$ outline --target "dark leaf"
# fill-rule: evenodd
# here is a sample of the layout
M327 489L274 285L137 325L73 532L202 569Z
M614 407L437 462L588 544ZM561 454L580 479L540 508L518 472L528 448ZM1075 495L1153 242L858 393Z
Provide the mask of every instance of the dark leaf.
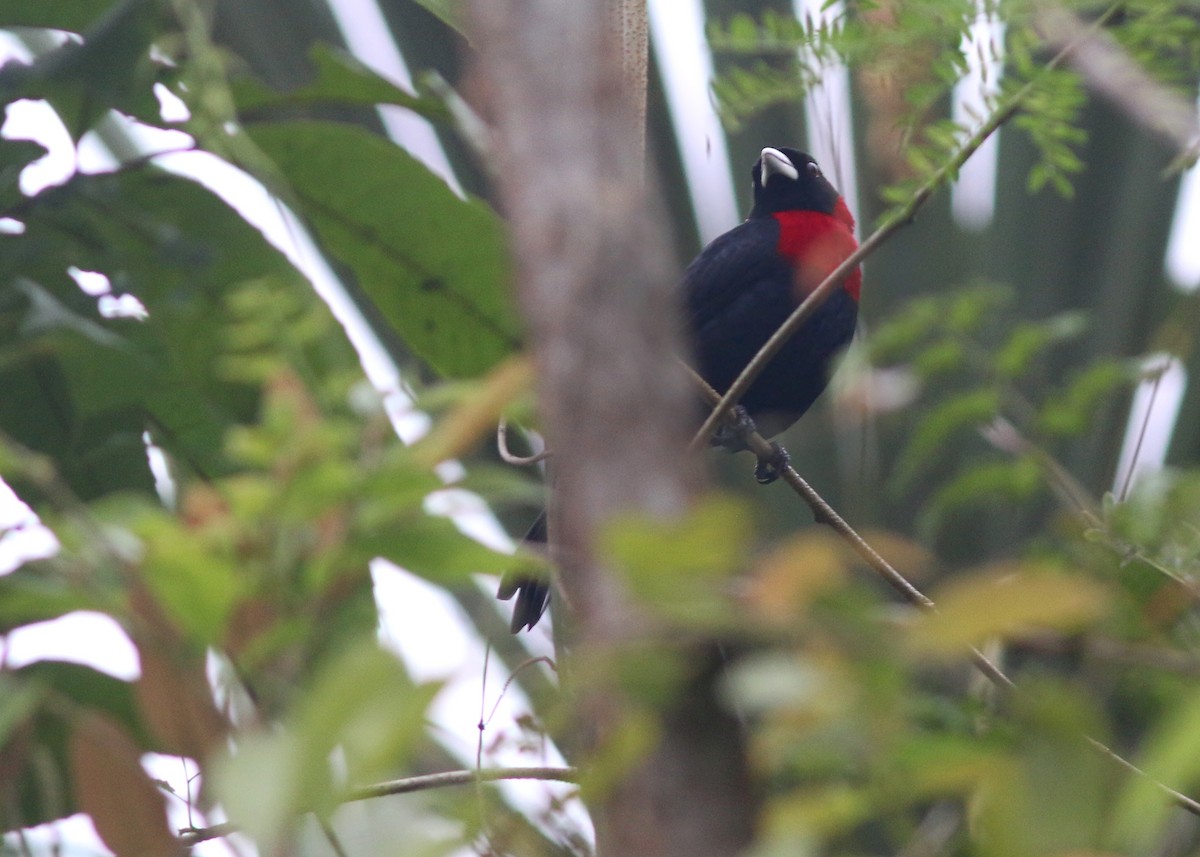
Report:
M310 52L310 57L316 68L316 80L309 85L285 92L275 92L252 78L244 78L235 82L232 88L238 110L244 119L254 119L273 112L330 105L350 105L370 107L381 104L402 106L429 118L444 118L447 114L444 105L436 99L407 92L363 65L352 56L324 44L316 44Z
M116 723L103 715L92 712L81 717L72 730L70 745L71 765L75 795L81 809L90 815L102 840L117 854L141 857L179 854L179 846L167 824L165 797L140 765L140 750L127 733Z
M159 105L151 87L157 78L157 63L150 58L150 46L155 36L160 10L154 0L125 0L112 6L104 16L88 29L82 42L71 40L38 58L29 66L11 62L0 69L0 100L8 102L21 98L43 98L51 103L76 141L111 108L151 122L160 121ZM89 11L76 17L62 16L73 24L90 15Z
M326 248L350 267L366 292L415 353L446 377L478 376L516 349L520 339L506 287L510 269L499 219L479 199L460 199L438 178L399 147L361 129L325 122L260 125L249 130L253 140L272 158L288 180L303 214L313 224Z
M5 28L22 26L47 28L78 32L84 32L89 26L114 5L113 0L35 0L0 0L0 22Z

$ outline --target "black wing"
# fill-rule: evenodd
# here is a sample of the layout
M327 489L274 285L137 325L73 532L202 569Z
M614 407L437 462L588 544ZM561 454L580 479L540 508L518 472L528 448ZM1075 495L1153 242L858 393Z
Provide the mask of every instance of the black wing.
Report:
M716 238L692 261L682 276L686 317L692 330L698 333L714 320L723 318L726 312L755 280L787 276L787 266L776 252L779 236L779 223L772 218L756 218L745 222Z
M725 392L760 348L797 307L791 264L777 252L780 225L772 218L753 218L714 240L693 262L684 273L685 308L691 334L697 371L719 392ZM832 357L853 337L858 304L839 289L782 348L740 400L768 437L782 430L801 416L826 387Z

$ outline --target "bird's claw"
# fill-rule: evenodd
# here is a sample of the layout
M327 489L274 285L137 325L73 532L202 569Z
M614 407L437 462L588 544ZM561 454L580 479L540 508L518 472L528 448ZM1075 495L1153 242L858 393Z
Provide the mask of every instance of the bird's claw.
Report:
M777 480L790 463L790 456L784 447L777 443L771 442L772 453L768 456L759 456L754 473L756 481L764 485L769 484Z
M757 431L757 426L744 407L738 404L731 409L725 421L715 430L710 442L711 446L720 446L733 453L751 449L747 437ZM790 456L784 448L777 443L771 442L772 454L765 456L759 456L755 469L755 478L761 484L769 484L777 480L790 462Z
M710 441L710 446L719 446L732 453L748 450L749 446L747 440L748 436L758 430L757 426L744 407L740 405L736 405L730 409L725 419L715 430Z

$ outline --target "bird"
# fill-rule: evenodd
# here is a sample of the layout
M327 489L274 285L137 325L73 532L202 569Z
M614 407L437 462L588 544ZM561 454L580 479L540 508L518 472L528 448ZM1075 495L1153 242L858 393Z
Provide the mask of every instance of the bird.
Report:
M766 341L812 291L857 249L854 217L813 156L792 147L765 147L751 170L753 204L745 221L711 241L685 269L681 281L683 309L697 374L723 395ZM797 422L827 387L834 361L854 337L862 282L861 270L856 267L787 341L739 400L740 428L719 430L713 441L734 451L744 447L737 437L752 427L771 438ZM517 595L511 626L513 633L535 626L551 598L549 581L516 574L501 581L498 597L505 601ZM788 455L776 444L777 458L759 463L755 473L760 482L772 482ZM527 542L546 542L544 511L525 538Z

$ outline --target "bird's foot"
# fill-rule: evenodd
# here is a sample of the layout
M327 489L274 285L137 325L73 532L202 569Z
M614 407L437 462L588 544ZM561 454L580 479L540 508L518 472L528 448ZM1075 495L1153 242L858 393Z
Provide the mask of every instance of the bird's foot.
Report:
M759 483L764 485L769 484L777 480L790 463L790 455L779 443L771 442L772 454L759 457L754 472L755 478Z
M736 404L729 412L724 421L715 429L710 441L710 446L719 446L732 453L749 450L749 446L747 440L748 436L758 430L757 426L744 407Z
M732 408L725 421L715 430L710 442L711 446L719 446L732 453L750 450L748 437L757 431L757 426L744 407L739 405ZM759 456L755 469L755 478L761 484L769 484L777 480L790 462L790 456L784 448L777 443L771 442L772 454L765 456Z

